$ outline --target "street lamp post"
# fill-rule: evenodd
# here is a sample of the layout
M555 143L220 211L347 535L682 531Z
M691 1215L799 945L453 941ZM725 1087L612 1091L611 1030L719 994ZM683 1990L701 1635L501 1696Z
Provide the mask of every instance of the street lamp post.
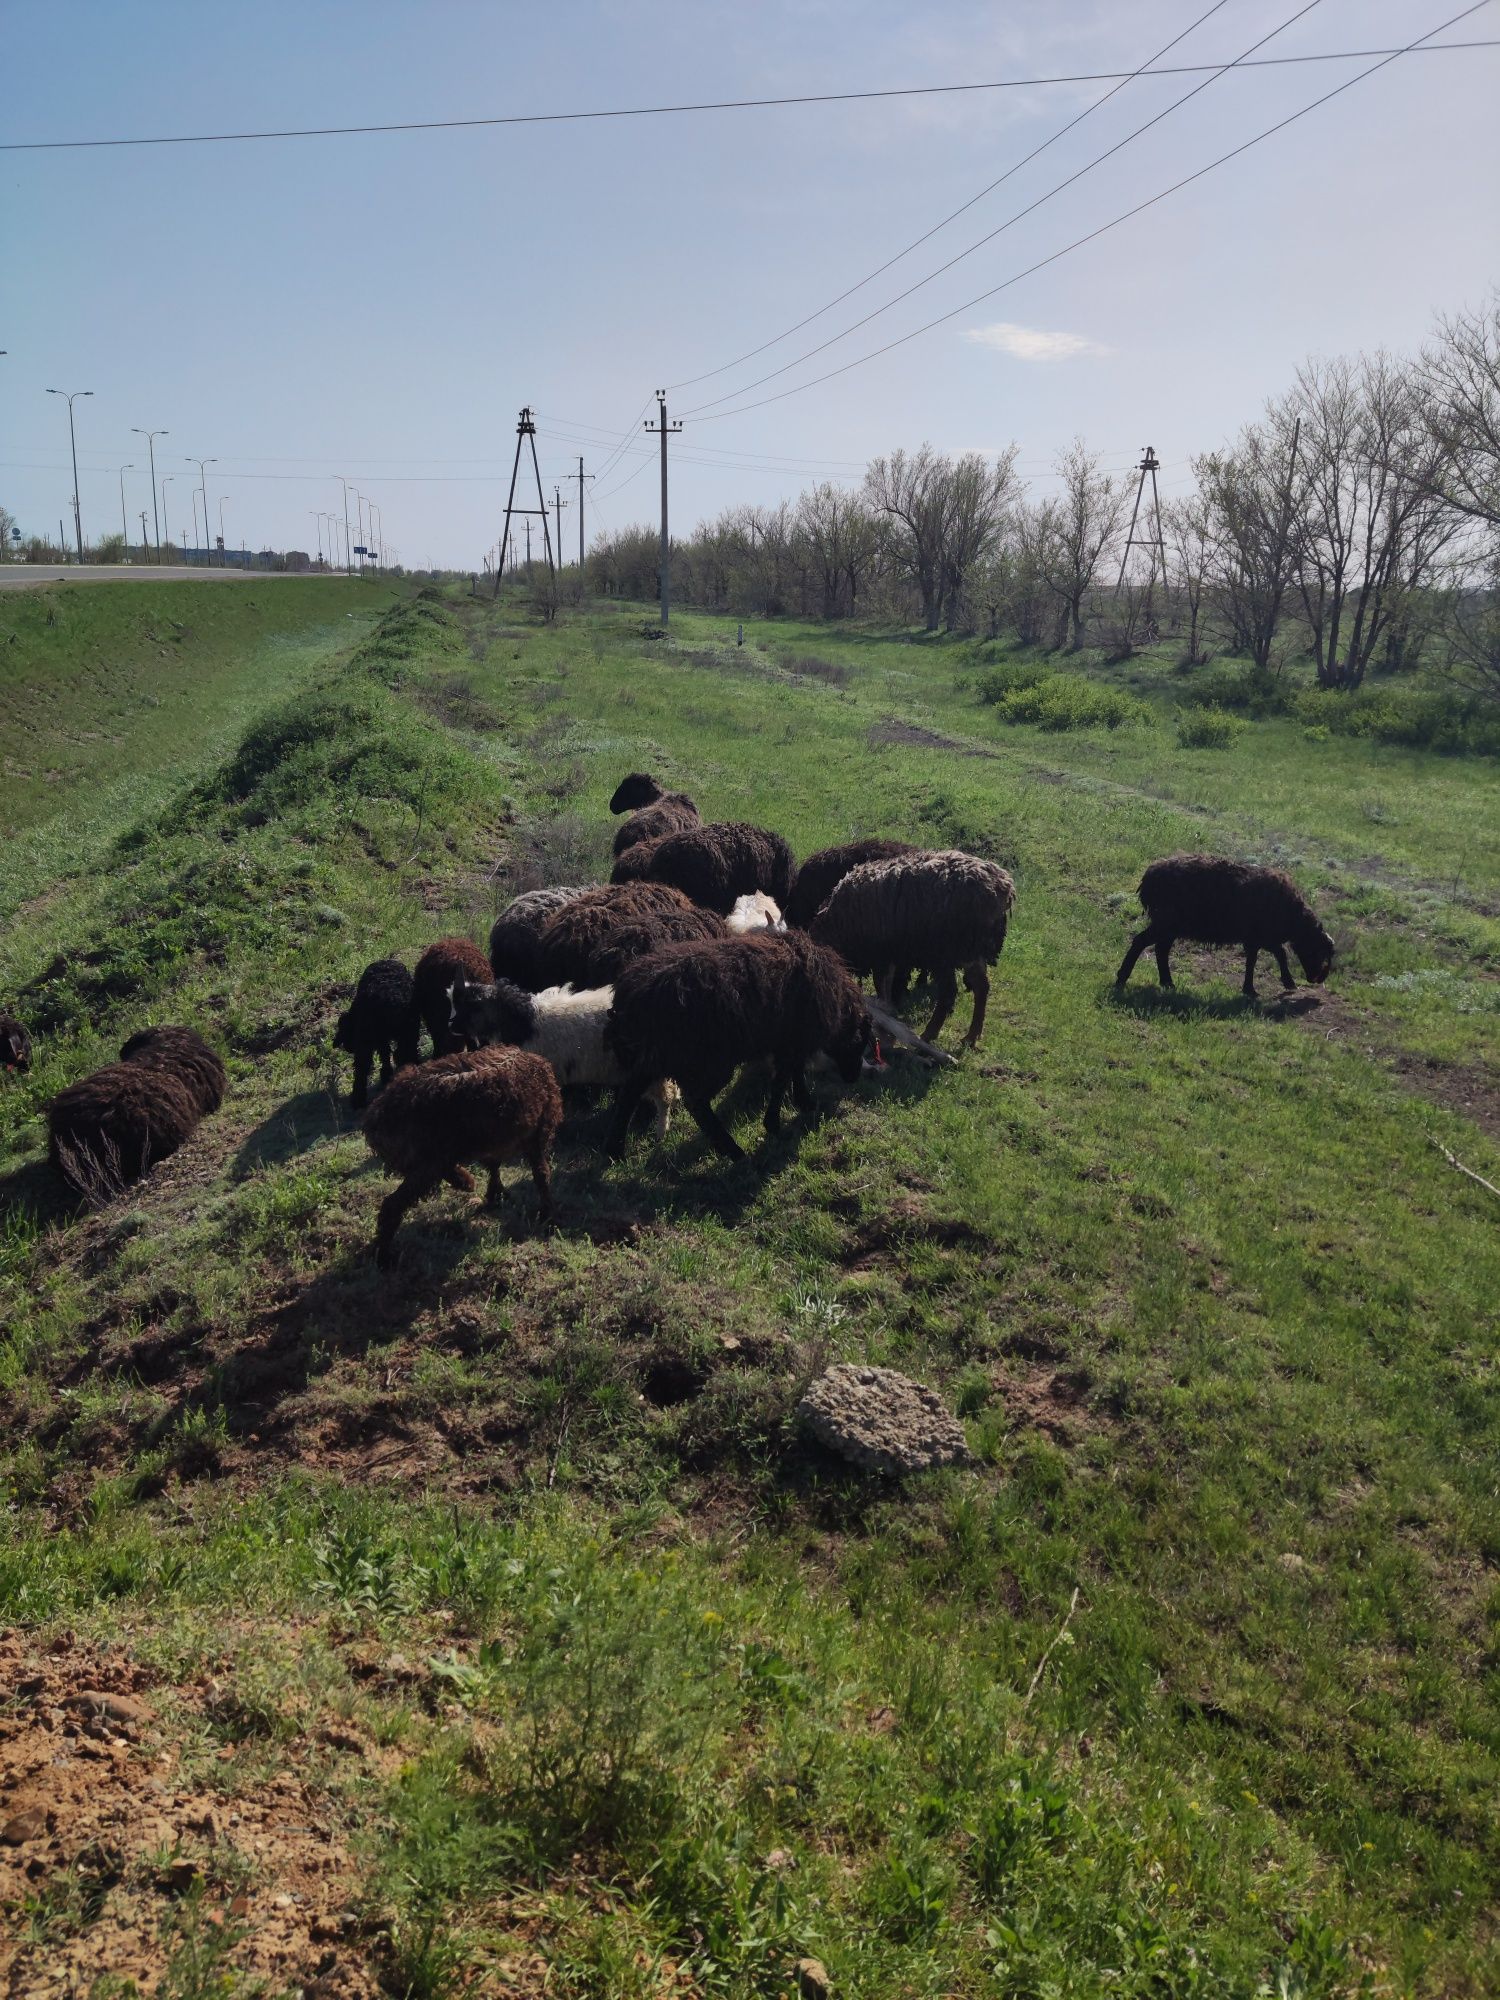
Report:
M230 496L220 496L219 503L219 538L221 561L220 567L227 567L227 551L224 546L225 540L224 518L223 511L226 499Z
M348 497L348 486L342 475L329 475L338 479L343 490L343 514L345 553L345 565L346 573L352 570L352 560L347 507Z
M361 550L367 550L368 544L364 521L364 497L355 488L356 508L356 527L360 537L360 542L357 548ZM362 573L365 563L365 556L362 552L360 567Z
M140 427L131 427L132 434L147 435L153 497L153 519L155 531L156 556L159 564L161 553L161 530L160 515L157 508L157 486L154 468L154 439L156 435L170 435L166 429L145 430Z
M317 510L308 510L317 524L316 530L318 541L318 558L320 565L323 561L322 524L325 516Z
M83 546L81 530L81 513L78 486L78 475L76 451L76 435L74 423L73 404L77 396L91 397L94 392L65 392L49 388L46 392L66 396L69 410L70 438L74 477L73 507L75 516L75 531L79 564L83 563Z
M384 555L382 534L383 516L379 507L372 500L370 504L372 540L376 553L376 563L378 568L384 568Z
M200 544L199 511L199 489L195 486L190 488L193 510L194 536L195 545L201 545L206 549L206 531L203 531L203 538Z
M198 459L186 454L186 462L198 464L200 472L200 485L202 501L203 543L206 555L208 551L209 525L210 520L206 490L206 463L218 463L217 458ZM195 506L195 530L196 528L197 513Z
M128 555L128 529L123 482L123 471L131 469L135 469L132 463L121 466L119 476L121 505L122 513L122 540L124 544L122 555Z
M164 475L161 484L162 524L162 530L167 546L171 546L170 528L168 514L167 496L165 489L175 475Z

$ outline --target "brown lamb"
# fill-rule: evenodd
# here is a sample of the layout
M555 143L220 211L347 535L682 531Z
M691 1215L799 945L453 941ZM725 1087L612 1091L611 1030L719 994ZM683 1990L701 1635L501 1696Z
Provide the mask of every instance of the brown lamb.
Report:
M425 1025L432 1041L434 1055L452 1053L459 1045L450 1028L450 989L461 981L486 983L492 974L487 957L468 938L450 937L437 941L422 954L413 973L413 1011L416 1023Z
M611 1151L622 1150L633 1111L648 1085L664 1075L679 1084L691 1115L715 1148L735 1161L745 1157L711 1104L743 1063L769 1057L773 1073L764 1124L769 1137L779 1132L782 1099L789 1088L799 1112L813 1109L804 1067L815 1054L826 1051L847 1083L858 1079L871 1039L870 1023L858 989L838 958L801 934L757 934L667 947L624 969L617 980L604 1035L626 1078L617 1093Z
M685 794L665 791L655 777L644 773L632 773L620 783L610 801L611 814L629 813L629 817L614 836L613 853L618 856L634 845L694 826L702 821L696 803Z
M989 991L988 968L1000 957L1015 896L1013 880L1000 865L956 850L911 853L860 865L838 882L812 923L811 936L833 949L853 968L873 972L881 999L890 1001L895 968L910 966L932 974L935 991L934 1012L921 1036L933 1043L956 1004L958 970L974 999L972 1019L963 1041L972 1048L982 1035Z
M718 822L699 825L630 847L615 860L611 882L652 881L674 885L701 907L727 917L740 896L760 889L784 908L789 899L795 873L795 860L787 843L776 833L747 823Z
M1133 938L1115 980L1123 988L1138 958L1148 946L1154 948L1161 987L1171 989L1170 954L1176 939L1240 947L1246 957L1242 993L1256 998L1254 975L1259 952L1268 951L1277 962L1284 990L1295 989L1285 947L1292 945L1309 983L1323 984L1331 968L1335 944L1304 897L1284 872L1209 855L1180 853L1148 865L1138 889L1148 925Z
M584 990L612 984L624 967L669 943L713 940L728 935L722 918L693 904L681 891L661 883L643 882L607 886L576 898L545 923L540 934L534 972L536 992L565 983Z
M500 1165L523 1158L529 1166L538 1192L541 1220L550 1224L554 1218L550 1172L551 1150L564 1113L560 1090L551 1065L539 1055L508 1047L489 1047L444 1054L425 1064L401 1069L365 1114L363 1128L367 1143L389 1172L400 1177L400 1186L381 1204L375 1241L376 1262L383 1267L391 1261L393 1239L404 1212L445 1180L466 1193L476 1185L467 1168L471 1163L488 1169L487 1206L501 1201Z

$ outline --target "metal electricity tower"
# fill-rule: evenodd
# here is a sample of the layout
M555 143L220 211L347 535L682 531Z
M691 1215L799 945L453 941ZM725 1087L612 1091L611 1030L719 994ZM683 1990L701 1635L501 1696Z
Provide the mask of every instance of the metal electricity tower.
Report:
M1152 590L1158 558L1161 562L1163 585L1166 581L1166 556L1162 530L1156 474L1161 466L1152 446L1148 444L1138 467L1139 478L1129 532L1125 543L1116 591L1122 587L1132 545L1144 545L1150 550L1146 595L1146 611L1149 619ZM1151 480L1154 535L1135 534L1147 476Z
M510 539L510 526L513 515L541 516L549 577L555 577L555 566L536 448L536 430L532 409L525 407L520 411L517 429L517 443L506 508L505 528L502 538L502 551L508 550ZM516 507L514 501L523 444L529 438L538 502L537 509ZM504 562L504 553L496 571L493 595L498 597Z
M659 568L660 594L660 620L663 631L667 628L669 617L670 590L669 585L668 464L668 436L682 430L681 421L669 423L664 390L657 390L658 423L645 422L643 427L646 431L660 436L661 521Z
M593 482L595 475L585 474L583 467L583 458L581 454L578 459L578 473L568 475L571 480L576 480L578 487L578 541L580 574L583 568L585 552L584 521L584 501L583 488L585 481Z

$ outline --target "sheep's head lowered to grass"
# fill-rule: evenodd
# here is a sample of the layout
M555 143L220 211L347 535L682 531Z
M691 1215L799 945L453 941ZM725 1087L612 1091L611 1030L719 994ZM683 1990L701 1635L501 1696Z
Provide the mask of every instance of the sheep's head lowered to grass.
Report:
M471 1050L494 1044L522 1046L530 1042L536 1030L536 1009L530 994L506 979L485 983L458 980L450 990L451 1035L461 1047Z

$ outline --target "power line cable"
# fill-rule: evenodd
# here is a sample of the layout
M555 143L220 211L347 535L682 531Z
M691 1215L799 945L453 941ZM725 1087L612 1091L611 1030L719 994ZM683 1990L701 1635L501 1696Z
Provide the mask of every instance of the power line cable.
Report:
M954 256L845 328L738 390L721 394L683 413L688 418L773 381L855 332L940 277L1097 168L1237 67L1249 53L1282 33L1319 6L1322 0L1304 0L1304 4L1277 26L1260 37L1241 57L1233 59L1099 154Z
M668 386L673 389L685 389L741 365L793 335L858 292L957 219L1100 109L1130 82L1138 79L1167 53L1192 34L1225 5L1228 0L1215 0L1215 4L1134 70L977 193L875 269L810 314L731 362Z
M1153 195L1001 282L933 319L867 353L800 384L732 410L712 412L697 419L704 422L736 417L804 392L874 360L970 310L1116 228L1284 130L1409 53L1417 52L1430 38L1490 4L1490 0L1478 0L1409 45L1388 56Z
M0 152L158 147L269 141L522 126L546 123L607 121L692 114L983 93L1084 83L1130 81L1137 72L1076 72L937 85L919 85L862 90L466 118L222 132L0 142ZM1401 49L1371 48L1313 52L1260 60L1245 67L1266 68L1409 53L1414 44ZM1175 65L1153 72L1163 76L1198 74L1216 65ZM1500 46L1495 38L1443 45L1448 51Z

